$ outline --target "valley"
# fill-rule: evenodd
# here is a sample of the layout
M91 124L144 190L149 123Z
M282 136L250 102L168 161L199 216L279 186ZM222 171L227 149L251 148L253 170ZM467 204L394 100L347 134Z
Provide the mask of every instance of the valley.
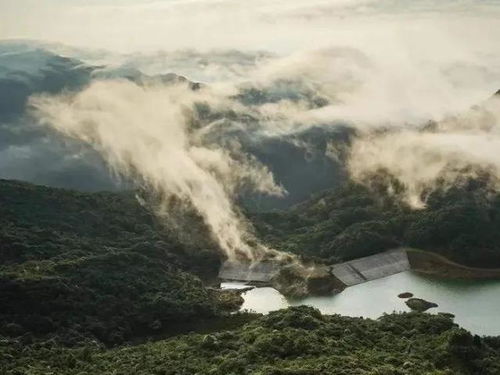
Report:
M0 375L500 375L500 90L500 52L496 35L500 35L500 5L494 0L423 0L306 0L268 1L216 0L17 0L0 2Z
M251 303L252 296L266 290L258 288L244 293L243 308L267 313L274 308L305 304L315 306L325 314L338 313L369 318L365 319L325 315L310 307L294 307L264 316L249 311L230 315L217 290L207 288L217 274L221 260L215 245L209 239L194 246L180 240L144 208L132 193L81 193L4 180L0 184L2 231L2 265L0 269L0 298L4 307L0 314L0 333L2 337L0 369L7 374L43 374L49 371L59 374L111 374L117 370L139 374L238 373L244 368L253 368L254 373L294 373L294 368L309 369L310 373L342 371L346 374L358 374L361 356L364 366L388 369L405 368L404 373L423 371L453 371L458 374L497 373L499 361L498 338L474 336L474 334L495 334L495 325L479 314L482 308L493 311L494 283L491 287L457 282L455 289L445 281L430 281L404 273L352 287L333 297L310 297L284 302L279 295L267 295L263 301ZM406 311L402 302L394 304L397 294L405 289L438 303L443 311L456 314L458 323L472 330L472 334L457 326L451 317ZM428 356L434 341L443 343L442 350ZM413 349L405 355L397 349L408 344L410 337ZM374 343L384 350L384 356L370 349ZM481 316L481 325L464 317ZM472 307L466 314L460 306L461 301ZM463 362L463 352L475 360ZM395 356L387 363L387 355Z

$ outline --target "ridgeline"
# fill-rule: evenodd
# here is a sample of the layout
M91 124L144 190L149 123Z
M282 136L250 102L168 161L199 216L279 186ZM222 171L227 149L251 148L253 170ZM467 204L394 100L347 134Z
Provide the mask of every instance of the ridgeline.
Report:
M385 185L375 191L358 184L350 183L338 189L327 191L286 211L279 211L251 214L251 218L260 239L279 250L291 252L331 264L375 254L397 247L406 247L424 249L443 256L455 262L466 266L482 268L500 268L500 195L488 189L487 179L472 180L450 189L431 192L426 200L427 206L423 209L415 210L400 202L395 195L387 195Z

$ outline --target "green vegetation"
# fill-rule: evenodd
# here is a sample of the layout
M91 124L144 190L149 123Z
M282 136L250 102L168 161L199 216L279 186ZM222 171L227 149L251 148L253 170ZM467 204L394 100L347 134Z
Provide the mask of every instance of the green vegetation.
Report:
M259 235L264 241L281 250L288 251L333 263L369 255L399 246L407 246L434 251L462 264L479 267L500 267L500 195L487 190L485 182L475 180L447 190L440 190L430 193L427 199L427 207L420 210L411 209L385 193L382 187L377 191L351 183L338 190L328 191L287 211L279 211L252 215L252 220Z
M10 337L23 336L24 340L49 336L68 344L74 344L85 339L97 339L105 343L114 344L150 333L166 330L176 322L213 316L217 313L217 304L195 273L202 275L218 270L219 259L214 251L181 245L138 201L133 194L99 193L87 194L38 186L12 181L0 181L0 305L0 334Z
M500 374L500 338L474 336L454 324L451 316L411 313L386 315L377 320L322 315L311 307L295 307L262 316L251 314L226 315L223 309L233 309L242 301L238 292L219 292L205 287L202 281L214 276L220 262L213 246L198 229L196 217L189 218L189 231L199 232L192 242L180 241L131 193L107 193L87 194L11 181L0 182L0 375L63 375L138 374L188 375L195 374L311 375L321 374L402 375L406 374L449 375ZM308 255L329 259L347 259L399 244L413 237L435 245L452 235L463 234L460 244L479 239L486 250L494 237L489 227L470 238L477 226L470 229L487 212L480 224L495 225L496 197L487 200L477 193L435 196L428 210L413 212L386 198L377 199L362 187L353 186L333 193L327 193L287 212L279 212L254 216L256 227L271 242L300 254L303 245ZM489 253L479 246L481 256L497 253L494 247ZM432 249L444 252L454 249L436 246ZM480 215L465 219L458 213ZM468 221L457 228L460 219Z
M413 313L386 315L377 320L322 315L315 309L302 306L274 312L233 331L222 331L210 334L189 334L166 340L107 350L95 344L77 348L62 348L48 341L26 346L14 341L4 341L0 344L1 372L7 375L65 374L69 375L122 374L147 375L151 374L174 375L206 374L301 375L335 374L344 375L416 375L443 375L480 374L491 375L500 373L500 341L496 338L479 338L456 326L448 316Z

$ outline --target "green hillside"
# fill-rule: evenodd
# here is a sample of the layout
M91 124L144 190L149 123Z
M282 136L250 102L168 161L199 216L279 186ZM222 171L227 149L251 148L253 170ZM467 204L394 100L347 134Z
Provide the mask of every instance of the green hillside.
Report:
M369 255L399 246L409 246L436 252L462 264L480 267L500 267L500 195L488 190L486 181L471 180L464 184L447 190L438 190L429 194L426 208L417 210L412 209L401 203L396 197L387 195L382 185L378 191L351 183L340 189L325 192L286 211L277 211L252 215L252 220L261 239L278 249L317 258L323 261L333 263Z
M35 337L55 334L63 342L74 343L89 337L108 343L119 343L131 338L164 329L176 322L212 316L217 313L214 301L197 276L217 271L219 259L213 250L184 246L140 204L133 194L100 193L90 194L44 187L13 181L0 181L0 327L0 334L8 336L31 335Z
M221 298L202 281L214 276L220 261L209 241L182 243L130 193L101 193L87 194L11 181L0 181L0 373L8 375L117 375L140 374L185 375L197 374L244 375L312 374L411 375L417 374L440 375L500 374L500 339L492 337L479 338L456 326L449 316L412 313L386 315L377 320L322 315L311 307L295 307L258 317L254 314L227 315L220 307L230 301ZM424 229L430 231L435 226L426 226L428 218L442 212L436 209L413 213L388 201L375 201L372 195L358 186L334 193L327 193L288 212L274 213L255 217L259 231L267 230L267 239L299 253L299 244L314 241L303 254L328 258L331 250L336 260L342 258L338 249L345 251L344 258L359 256L365 252L349 253L349 246L326 247L316 254L314 246L337 241L355 228L378 228L381 224L391 229L383 239L391 246L415 224L403 221L399 232L394 229L405 216L421 217ZM461 209L477 210L495 207L494 200L479 205L479 195L460 195L456 205L450 206L446 197L441 198L442 210ZM379 230L359 230L359 236L381 235ZM474 223L475 219L460 226L463 233ZM341 232L334 227L334 223L345 226Z
M153 374L172 375L205 374L222 375L241 374L264 375L417 375L448 375L475 374L493 375L500 373L500 342L498 338L481 338L455 326L447 316L415 313L387 315L378 320L321 315L317 310L307 307L296 307L272 313L233 331L222 331L210 334L189 334L170 339L133 346L106 350L94 345L83 348L62 348L47 342L26 346L17 343L3 341L0 347L1 369L6 374L29 374L33 375L52 374L70 375L123 374L146 375Z

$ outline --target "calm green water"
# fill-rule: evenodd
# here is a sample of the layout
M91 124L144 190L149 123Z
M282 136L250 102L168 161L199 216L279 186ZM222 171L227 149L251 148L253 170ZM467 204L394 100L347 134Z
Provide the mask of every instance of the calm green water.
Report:
M323 297L309 297L299 300L288 300L275 290L271 288L257 288L247 292L243 296L245 300L242 309L263 313L294 305L306 304L317 308L324 313L329 314L337 313L342 315L375 318L381 316L384 312L389 313L395 311L409 311L403 299L396 297L401 292L411 292L417 297L436 303L440 306L427 311L431 313L444 312L451 312L456 316L455 322L474 333L482 335L500 335L500 281L469 281L447 280L425 277L409 271L348 288L341 293L333 296Z

